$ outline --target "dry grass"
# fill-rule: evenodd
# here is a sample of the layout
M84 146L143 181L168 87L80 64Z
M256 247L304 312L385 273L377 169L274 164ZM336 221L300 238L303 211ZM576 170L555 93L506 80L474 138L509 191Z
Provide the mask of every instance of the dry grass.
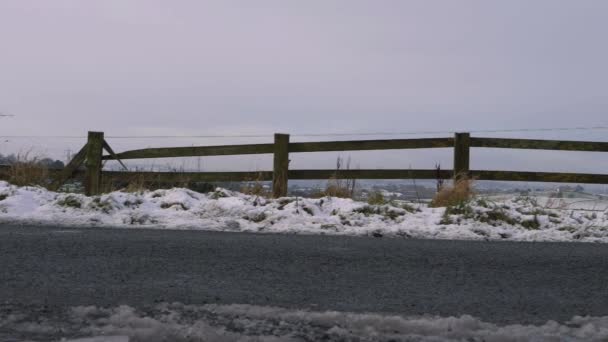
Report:
M373 205L383 205L388 203L381 191L374 191L376 192L371 193L368 199L368 204Z
M250 195L267 198L270 198L272 195L270 191L267 187L264 187L262 175L260 172L257 177L253 180L247 181L240 187L240 192L244 194Z
M131 177L127 186L126 186L124 191L130 193L140 193L144 192L149 189L147 186L144 176L140 175L136 175L136 176Z
M343 198L353 198L355 193L356 183L356 179L346 178L342 178L340 173L342 169L343 165L343 161L341 157L337 157L336 170L334 174L328 181L325 191L323 192L324 196L338 197ZM346 163L346 170L350 170L350 157Z
M428 206L433 207L450 207L459 205L467 202L472 199L474 195L473 184L473 180L465 177L462 177L452 185L447 186L443 185L436 194Z
M8 174L8 181L12 184L19 186L41 186L45 187L49 185L50 178L48 168L41 163L42 158L38 156L32 156L30 152L22 154L18 154L15 162L10 167Z

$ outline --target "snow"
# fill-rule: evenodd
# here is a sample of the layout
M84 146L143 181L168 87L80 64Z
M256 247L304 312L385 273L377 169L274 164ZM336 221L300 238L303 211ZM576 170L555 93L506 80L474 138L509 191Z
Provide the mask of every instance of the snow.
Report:
M0 316L0 332L10 332L16 336L28 337L31 341L54 340L70 342L90 342L109 341L113 342L160 341L291 341L314 340L347 341L481 341L496 342L525 341L605 341L608 337L608 317L586 317L576 316L567 322L549 321L541 325L512 324L506 325L490 323L468 315L456 317L422 316L405 316L393 314L337 312L333 311L316 311L236 304L228 305L207 304L203 305L186 305L178 303L162 303L150 308L138 309L128 306L121 306L108 308L92 306L70 308L66 314L54 317L26 314L16 318L14 313L7 317ZM33 324L46 333L31 334L29 326Z
M156 190L137 193L114 192L100 196L88 197L79 194L57 193L34 187L16 187L0 180L0 223L24 225L52 225L68 227L106 227L129 228L186 229L272 233L320 234L445 239L608 242L608 210L576 210L563 205L556 209L548 205L548 201L525 197L482 198L474 200L467 207L451 209L451 215L446 215L446 208L430 208L423 203L372 205L347 199L327 197L316 199L288 197L277 199L269 199L218 189L214 193L203 194L185 189ZM588 208L602 207L596 204Z

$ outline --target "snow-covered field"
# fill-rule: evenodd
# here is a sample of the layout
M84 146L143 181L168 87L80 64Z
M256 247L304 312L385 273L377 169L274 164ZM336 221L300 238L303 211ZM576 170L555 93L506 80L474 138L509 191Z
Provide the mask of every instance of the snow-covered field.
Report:
M573 317L569 322L561 323L550 321L542 325L500 325L489 323L467 315L459 317L442 317L432 316L410 317L372 313L355 313L328 311L324 312L248 305L190 305L162 303L142 311L128 306L104 308L94 306L74 307L55 316L39 312L23 314L16 312L4 313L0 312L0 338L7 338L1 332L8 331L15 337L32 341L108 342L205 341L418 341L485 341L489 342L534 341L606 341L608 337L608 317Z
M0 223L25 225L29 224L92 227L190 229L279 233L324 234L388 237L455 239L486 239L528 241L567 241L608 242L608 210L573 210L567 206L556 209L533 198L523 197L493 198L478 198L466 205L453 208L429 208L425 204L409 203L396 203L381 205L370 205L348 199L334 198L305 199L292 197L269 199L219 189L212 193L203 194L184 189L159 190L140 193L115 192L101 196L89 197L75 194L57 193L34 187L16 187L0 181Z

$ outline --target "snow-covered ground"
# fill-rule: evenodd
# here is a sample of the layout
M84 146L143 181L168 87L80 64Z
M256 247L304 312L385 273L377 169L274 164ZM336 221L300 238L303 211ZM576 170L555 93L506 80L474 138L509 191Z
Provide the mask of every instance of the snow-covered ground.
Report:
M324 312L248 305L190 305L163 303L143 310L127 306L104 308L93 306L75 307L54 316L40 311L32 313L0 313L0 338L11 338L4 331L19 339L9 339L15 341L25 339L29 341L113 342L200 341L210 342L219 341L433 341L485 341L489 342L530 341L606 341L608 337L608 317L574 317L568 322L561 323L550 321L542 325L497 325L466 315L459 317L441 317L433 316L411 317L373 313L355 313L328 311Z
M267 199L219 189L213 193L203 194L184 189L159 190L140 193L115 192L101 196L89 197L75 194L57 193L34 187L16 187L0 181L0 223L98 227L189 229L281 233L321 234L452 239L486 239L528 241L567 241L608 242L608 210L575 210L565 205L555 210L544 201L526 197L490 198L477 198L467 205L453 208L429 208L425 204L407 203L395 203L383 205L372 205L347 199L329 197L314 199L289 197L277 199Z

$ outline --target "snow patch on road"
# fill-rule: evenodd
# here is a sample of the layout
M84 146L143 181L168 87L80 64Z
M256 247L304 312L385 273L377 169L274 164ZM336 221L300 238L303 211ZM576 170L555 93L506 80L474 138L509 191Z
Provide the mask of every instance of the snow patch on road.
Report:
M100 196L88 197L83 195L51 192L38 187L16 187L0 180L0 223L27 225L56 225L68 227L99 227L193 229L225 231L347 235L388 237L489 240L608 242L608 211L586 211L548 208L538 204L533 198L513 197L500 200L479 199L462 208L429 208L425 204L399 203L372 205L347 199L328 197L313 199L291 197L268 199L220 189L206 195L185 189L160 190L137 193L114 192Z
M62 317L49 317L31 314L17 315L13 313L6 317L0 316L0 337L8 337L2 332L9 332L20 338L26 338L32 341L60 340L74 342L87 342L110 341L114 342L196 341L350 341L485 341L491 342L534 341L605 341L608 337L608 317L575 317L569 322L561 323L550 321L542 325L497 325L466 315L459 317L438 317L434 316L412 317L371 313L354 313L330 311L322 312L247 305L189 305L163 303L144 311L127 306L104 308L92 306L73 308Z

